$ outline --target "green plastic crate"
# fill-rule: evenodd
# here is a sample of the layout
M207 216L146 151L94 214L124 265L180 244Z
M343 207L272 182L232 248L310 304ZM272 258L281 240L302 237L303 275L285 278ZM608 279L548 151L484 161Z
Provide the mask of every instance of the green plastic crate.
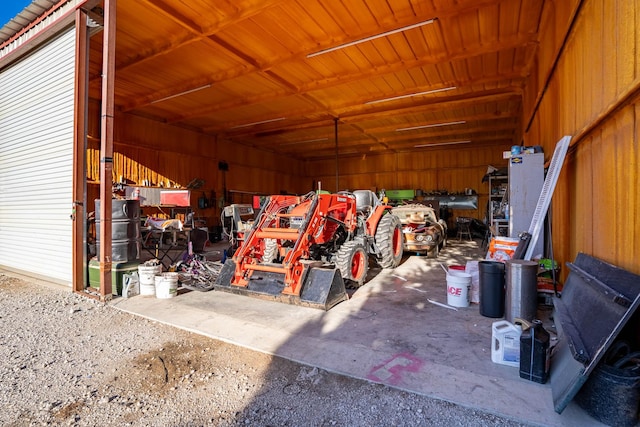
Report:
M138 271L138 266L141 264L137 261L130 262L112 262L112 294L121 296L123 287L124 277L125 274L129 274ZM96 257L89 261L88 269L89 273L89 286L96 289L100 289L100 264Z

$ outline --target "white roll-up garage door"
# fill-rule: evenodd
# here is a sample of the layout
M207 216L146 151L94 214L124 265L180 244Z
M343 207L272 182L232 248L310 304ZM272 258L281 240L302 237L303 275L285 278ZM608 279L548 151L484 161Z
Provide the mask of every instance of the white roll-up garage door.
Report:
M70 284L72 279L72 223L70 219L72 200L74 102L75 30L71 28L19 61L0 71L0 266L25 271Z

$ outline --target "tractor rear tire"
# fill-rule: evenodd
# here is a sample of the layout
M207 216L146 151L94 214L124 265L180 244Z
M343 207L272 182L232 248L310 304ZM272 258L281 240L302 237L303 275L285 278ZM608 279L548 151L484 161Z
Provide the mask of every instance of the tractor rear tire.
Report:
M278 245L276 239L265 239L264 244L265 246L262 258L261 257L261 262L266 263L270 263L274 262L277 258L278 254Z
M382 216L378 224L375 235L375 242L380 252L378 255L377 262L381 268L394 268L399 265L403 254L403 237L401 222L397 216L389 213Z
M339 249L335 257L335 263L347 285L354 288L362 286L365 282L368 270L368 256L363 245L355 241L351 241L343 244Z

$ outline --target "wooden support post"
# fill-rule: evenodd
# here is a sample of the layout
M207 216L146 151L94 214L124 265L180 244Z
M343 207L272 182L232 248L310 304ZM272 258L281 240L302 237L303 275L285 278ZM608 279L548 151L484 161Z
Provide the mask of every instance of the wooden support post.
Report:
M103 67L102 78L102 100L101 133L100 178L100 233L101 237L100 254L100 294L103 301L111 299L112 293L112 189L114 98L115 68L116 0L104 0L104 7Z

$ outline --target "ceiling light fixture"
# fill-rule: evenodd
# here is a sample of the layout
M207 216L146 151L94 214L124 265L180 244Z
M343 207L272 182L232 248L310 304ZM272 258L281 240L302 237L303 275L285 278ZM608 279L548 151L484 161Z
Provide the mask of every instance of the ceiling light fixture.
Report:
M313 53L307 55L307 58L310 58L341 49L369 41L384 37L401 32L416 28L429 24L433 23L437 18L431 19L407 26L385 32L372 36L366 37L361 39L346 43L330 48L326 49Z
M394 131L404 131L420 129L426 128L430 128L444 126L461 124L465 124L467 122L465 121L456 121L452 122L442 123L426 125L411 127L403 128L399 128Z
M466 141L458 141L448 142L442 143L428 144L415 145L414 148L432 147L437 146L449 145L462 144L469 143L472 141L468 140L464 140Z
M207 84L207 85L181 92L177 94L172 95L156 100L152 101L151 104L157 103L163 101L177 97L191 93L204 89L211 87L211 84Z
M426 95L451 90L457 89L457 87L449 87L427 91L414 93L410 94L381 99L365 102L365 105L378 103L392 101L412 97Z
M274 122L278 121L285 120L285 117L281 117L279 118L266 120L255 122L239 125L237 125L230 128L233 129L248 127L256 125Z

